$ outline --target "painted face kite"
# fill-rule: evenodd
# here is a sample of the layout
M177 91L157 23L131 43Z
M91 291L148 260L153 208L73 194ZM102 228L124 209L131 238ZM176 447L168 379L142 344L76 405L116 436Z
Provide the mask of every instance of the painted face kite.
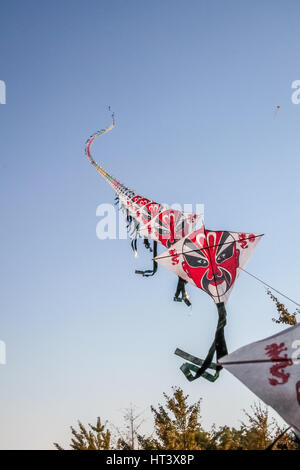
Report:
M230 288L235 280L237 268L239 265L239 250L236 246L235 240L230 232L216 232L208 231L205 237L204 230L194 233L185 239L183 246L183 256L184 260L182 266L187 275L193 280L197 287L201 288L214 298L218 298L219 294L224 295Z
M168 208L149 199L142 197L113 177L95 162L90 152L90 147L95 138L111 130L114 126L114 118L112 125L105 129L96 133L89 138L86 144L86 154L91 163L110 185L116 194L116 199L121 209L125 211L129 229L132 239L131 245L136 255L138 237L144 238L144 246L153 252L153 269L135 272L146 277L155 275L158 263L173 272L178 276L177 288L174 297L174 301L184 301L187 305L191 305L185 289L187 282L197 287L209 295L217 305L219 319L215 337L212 345L205 360L203 361L177 349L176 354L189 360L193 364L184 364L181 368L189 381L202 376L212 381L216 380L222 367L212 362L215 351L218 359L227 354L227 349L224 334L224 328L226 324L226 313L225 304L240 273L248 261L262 236L258 234L227 231L207 230L203 223L203 215L188 213ZM165 247L166 251L158 255L157 250L158 242ZM207 372L208 367L215 371L214 375ZM149 240L153 240L153 248L151 248Z
M240 271L246 264L260 240L261 235L257 234L242 233L225 231L215 231L209 230L202 226L201 228L189 234L170 247L167 251L156 257L156 261L168 269L174 272L188 282L204 291L211 296L216 304L226 302L231 292L234 283L239 275Z

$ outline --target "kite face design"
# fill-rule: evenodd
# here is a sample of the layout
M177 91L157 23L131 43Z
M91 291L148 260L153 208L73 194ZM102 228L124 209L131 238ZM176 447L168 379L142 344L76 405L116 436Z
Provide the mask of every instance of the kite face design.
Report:
M145 205L141 210L141 217L143 224L146 224L152 220L160 211L162 206L159 204L154 202L150 202L150 203Z
M181 212L173 210L166 210L159 214L157 218L153 229L155 235L162 244L168 248L184 236L185 222L183 215Z
M230 232L225 231L221 232L211 231L205 231L201 229L197 232L195 232L186 238L183 244L183 256L184 260L182 266L186 274L194 281L195 285L203 290L213 297L217 297L226 293L232 286L236 278L236 271L239 264L239 256L240 252L236 245L235 239Z
M139 229L139 235L146 238L148 237L159 242L164 246L168 248L183 238L194 229L196 223L199 219L201 215L190 213L186 213L176 210L167 208L157 204L153 203L154 204L150 209L154 215L149 219L151 220ZM146 210L149 211L148 206L144 206Z
M199 229L192 232L185 237L181 239L169 249L156 257L157 262L173 272L186 281L199 288L211 296L216 304L226 302L241 271L247 263L262 236L258 234L209 230L203 226Z

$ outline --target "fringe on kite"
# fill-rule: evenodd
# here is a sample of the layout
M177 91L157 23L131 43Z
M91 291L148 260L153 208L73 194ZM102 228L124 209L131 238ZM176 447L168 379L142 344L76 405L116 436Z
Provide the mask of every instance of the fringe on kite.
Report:
M146 238L145 238L143 243L144 243L145 248L149 250L151 252L153 252L153 248L152 250L149 240Z
M178 282L176 291L173 300L177 302L182 302L183 300L185 304L189 307L191 306L191 303L188 296L187 291L186 293L185 287L187 283L187 281L178 276Z
M158 264L157 263L154 258L157 256L157 241L154 241L153 244L153 250L151 250L150 246L149 248L153 254L153 266L152 270L146 270L144 271L136 270L135 273L138 274L142 275L144 277L149 277L154 276L157 271ZM150 242L147 239L148 243Z

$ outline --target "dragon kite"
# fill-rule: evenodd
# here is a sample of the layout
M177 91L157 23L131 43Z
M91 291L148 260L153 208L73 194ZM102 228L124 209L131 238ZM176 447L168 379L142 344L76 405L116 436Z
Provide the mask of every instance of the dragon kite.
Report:
M142 196L120 182L101 167L94 159L91 153L91 145L96 138L108 132L115 127L114 114L110 126L95 133L87 140L85 151L90 162L109 184L116 194L116 201L126 214L129 230L133 231L131 244L135 254L137 250L137 237L143 238L145 247L153 252L153 269L135 272L145 277L153 276L156 272L158 263L176 274L178 278L177 288L174 297L174 301L182 301L190 306L190 301L185 289L187 282L197 287L208 294L216 304L218 312L218 323L214 340L205 360L199 359L178 349L174 353L190 361L181 366L181 370L190 381L202 376L211 381L216 381L223 366L217 361L228 353L224 333L224 328L226 324L226 313L225 304L240 273L248 261L261 238L263 234L248 233L225 230L213 230L205 228L202 215L174 210ZM165 251L158 255L157 250L157 243L163 244ZM208 367L214 371L214 375L207 372ZM213 357L216 352L217 362L213 363ZM149 240L153 242L152 249Z

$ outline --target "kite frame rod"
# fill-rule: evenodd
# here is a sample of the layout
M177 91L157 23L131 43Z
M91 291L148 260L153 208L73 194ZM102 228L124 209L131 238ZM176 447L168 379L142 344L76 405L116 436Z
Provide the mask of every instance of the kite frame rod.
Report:
M269 363L288 362L292 362L294 366L298 364L294 364L293 359L289 358L279 358L277 359L262 359L254 360L236 361L224 362L218 361L217 365L218 364L223 366L223 367L227 365L239 365L248 364L265 363Z
M166 258L171 257L188 254L191 253L196 253L201 252L208 249L214 248L218 246L230 244L235 243L239 243L244 241L249 240L249 236L248 238L244 238L239 240L229 241L231 242L225 242L221 244L220 243L218 244L207 246L206 247L193 250L191 250L183 252L179 252L175 254L162 256L158 256L157 259L157 260ZM264 236L264 234L258 234L260 235L255 235L251 238L256 238ZM172 249L172 246L169 248Z

